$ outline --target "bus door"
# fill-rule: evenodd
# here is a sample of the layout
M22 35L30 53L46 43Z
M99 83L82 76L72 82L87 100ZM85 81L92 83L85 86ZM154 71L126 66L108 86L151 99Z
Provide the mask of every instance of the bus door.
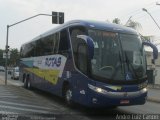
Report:
M87 57L86 53L87 49L87 45L85 44L84 40L82 40L78 38L77 39L77 35L86 35L86 29L84 27L80 26L75 26L77 27L70 28L70 32L72 47L73 53L73 57L75 65L75 66L78 70L80 72L75 72L77 73L73 75L73 80L74 78L73 82L75 83L73 83L75 87L74 93L74 97L78 102L83 103L86 101L87 88L86 85L87 87L86 81L87 83L86 75L87 77Z
M79 70L81 74L78 74L77 76L76 83L78 95L79 99L78 98L79 102L80 102L82 103L86 101L87 97L87 76L86 78L87 72L87 53L86 55L87 48L86 44L80 44L78 45L77 56L77 67Z

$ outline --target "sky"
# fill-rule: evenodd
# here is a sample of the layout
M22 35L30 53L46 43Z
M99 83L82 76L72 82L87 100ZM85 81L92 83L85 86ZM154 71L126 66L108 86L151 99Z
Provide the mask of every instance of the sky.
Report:
M146 12L142 11L142 8L146 8L149 12L160 26L160 5L156 5L157 2L160 3L160 0L0 0L0 49L4 49L6 44L6 31L7 26L19 21L40 13L49 14L53 13L51 11L64 12L65 14L65 22L70 20L81 19L86 20L107 21L111 21L115 18L119 18L124 25L132 15L132 20L139 22L141 24L142 28L138 30L142 35L149 36L149 35L156 36L155 42L160 42L160 31L154 22L151 18ZM35 37L57 26L50 21L52 21L51 17L47 16L40 16L35 18L16 25L9 28L9 39L8 43L11 48L16 48L20 49L20 46L24 43L31 40Z

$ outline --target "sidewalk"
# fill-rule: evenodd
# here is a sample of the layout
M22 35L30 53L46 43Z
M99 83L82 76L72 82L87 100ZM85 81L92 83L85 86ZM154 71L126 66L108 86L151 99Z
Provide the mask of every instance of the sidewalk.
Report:
M148 96L147 100L153 102L160 103L160 85L152 84L148 84L147 89L148 87Z
M148 86L146 87L153 89L159 89L160 91L160 84L148 84Z
M0 75L0 85L5 85L5 81ZM10 85L11 85L10 82L7 81L7 84Z
M23 86L23 83L19 80L15 80L7 79L7 85L12 85L19 86ZM5 85L5 80L4 76L1 76L0 74L0 85Z
M150 88L148 90L148 96L147 100L153 102L160 103L160 89L156 89Z

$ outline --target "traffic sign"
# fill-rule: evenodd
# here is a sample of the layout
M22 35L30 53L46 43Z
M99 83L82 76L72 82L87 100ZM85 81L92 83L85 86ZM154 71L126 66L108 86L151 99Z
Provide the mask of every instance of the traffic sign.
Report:
M3 58L6 58L6 52L3 52ZM10 59L10 52L8 52L8 59Z

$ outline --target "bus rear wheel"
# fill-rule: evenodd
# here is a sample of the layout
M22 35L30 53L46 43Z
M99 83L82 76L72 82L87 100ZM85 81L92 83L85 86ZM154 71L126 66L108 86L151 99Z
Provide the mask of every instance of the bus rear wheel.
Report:
M26 78L25 76L24 83L24 87L27 89L31 89L31 85L30 80L28 75Z

